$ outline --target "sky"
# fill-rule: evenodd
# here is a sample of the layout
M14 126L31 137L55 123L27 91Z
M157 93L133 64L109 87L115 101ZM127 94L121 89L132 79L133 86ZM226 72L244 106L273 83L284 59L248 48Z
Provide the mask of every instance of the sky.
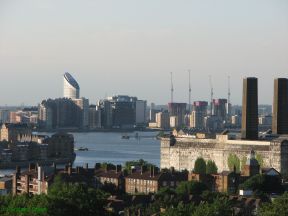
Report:
M288 77L288 0L243 0L239 1L221 0L100 0L0 0L0 105L35 105L47 98L58 98L63 96L63 75L66 71L72 74L81 87L81 96L88 98L91 104L109 95L126 94L158 104L167 104L170 100L170 72L173 72L174 102L188 102L188 70L191 70L192 100L210 100L209 75L211 77L215 98L227 98L228 75L231 79L231 104L242 104L242 79L249 76L258 77L259 94L259 104L271 104L273 93L273 79L279 77Z

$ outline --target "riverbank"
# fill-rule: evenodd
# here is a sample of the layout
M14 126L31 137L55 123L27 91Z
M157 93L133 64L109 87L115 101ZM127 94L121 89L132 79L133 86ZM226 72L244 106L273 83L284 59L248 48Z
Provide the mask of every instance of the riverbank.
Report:
M50 130L44 129L37 129L33 130L33 132L50 133L62 132L71 133L91 133L98 132L111 133L109 132L118 133L124 133L141 132L155 132L166 131L168 130L157 129L159 128L154 129L146 128L142 129L138 128L127 129L113 128L107 129L107 128L89 129L68 128L67 128L60 128L56 129L52 129Z
M27 168L31 162L36 164L48 166L54 164L52 163L59 164L66 164L71 163L73 164L76 158L76 154L73 155L73 156L66 158L51 158L44 160L36 160L22 161L4 162L0 162L0 169L15 169L16 166L20 166L22 168Z

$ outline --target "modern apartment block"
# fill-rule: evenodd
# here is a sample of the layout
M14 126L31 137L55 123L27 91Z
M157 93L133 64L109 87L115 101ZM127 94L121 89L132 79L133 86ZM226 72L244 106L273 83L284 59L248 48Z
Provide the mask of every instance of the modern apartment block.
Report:
M80 95L80 89L79 85L76 80L72 77L72 75L67 72L66 72L63 77L64 83L64 98L75 99L79 99Z
M242 124L241 135L242 139L253 140L257 140L258 138L258 83L257 78L251 77L243 79L243 91L242 112Z

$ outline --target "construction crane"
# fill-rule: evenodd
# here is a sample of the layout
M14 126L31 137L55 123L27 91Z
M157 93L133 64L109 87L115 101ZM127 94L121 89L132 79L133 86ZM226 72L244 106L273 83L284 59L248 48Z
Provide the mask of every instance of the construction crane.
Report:
M227 114L230 115L230 106L231 100L230 102L231 97L230 99L231 95L230 86L230 76L228 76L228 99L227 104L228 102L227 107Z
M170 72L171 76L171 103L173 103L173 94L174 90L173 85L173 79L172 74L173 76L172 72Z
M210 89L210 115L212 115L213 107L213 96L214 92L213 91L213 87L212 82L211 75L209 75L209 79Z
M191 75L191 71L189 70L188 69L189 77L189 106L188 104L189 108L188 109L190 115L191 111L191 78L190 80Z

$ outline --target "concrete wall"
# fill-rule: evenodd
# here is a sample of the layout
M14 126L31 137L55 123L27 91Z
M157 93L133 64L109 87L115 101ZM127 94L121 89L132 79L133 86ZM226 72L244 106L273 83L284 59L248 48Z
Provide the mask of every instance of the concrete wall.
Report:
M276 139L270 142L264 141L252 141L232 140L228 140L222 137L215 139L204 139L182 138L176 138L176 143L174 146L170 146L170 138L163 138L161 141L161 160L160 164L161 168L168 168L173 167L177 170L182 170L186 169L190 171L193 170L195 161L198 157L202 157L206 160L214 160L218 168L218 172L229 170L228 165L228 158L230 154L236 154L241 161L243 157L247 157L252 149L263 157L263 167L272 167L282 173L288 173L288 141L284 139Z

